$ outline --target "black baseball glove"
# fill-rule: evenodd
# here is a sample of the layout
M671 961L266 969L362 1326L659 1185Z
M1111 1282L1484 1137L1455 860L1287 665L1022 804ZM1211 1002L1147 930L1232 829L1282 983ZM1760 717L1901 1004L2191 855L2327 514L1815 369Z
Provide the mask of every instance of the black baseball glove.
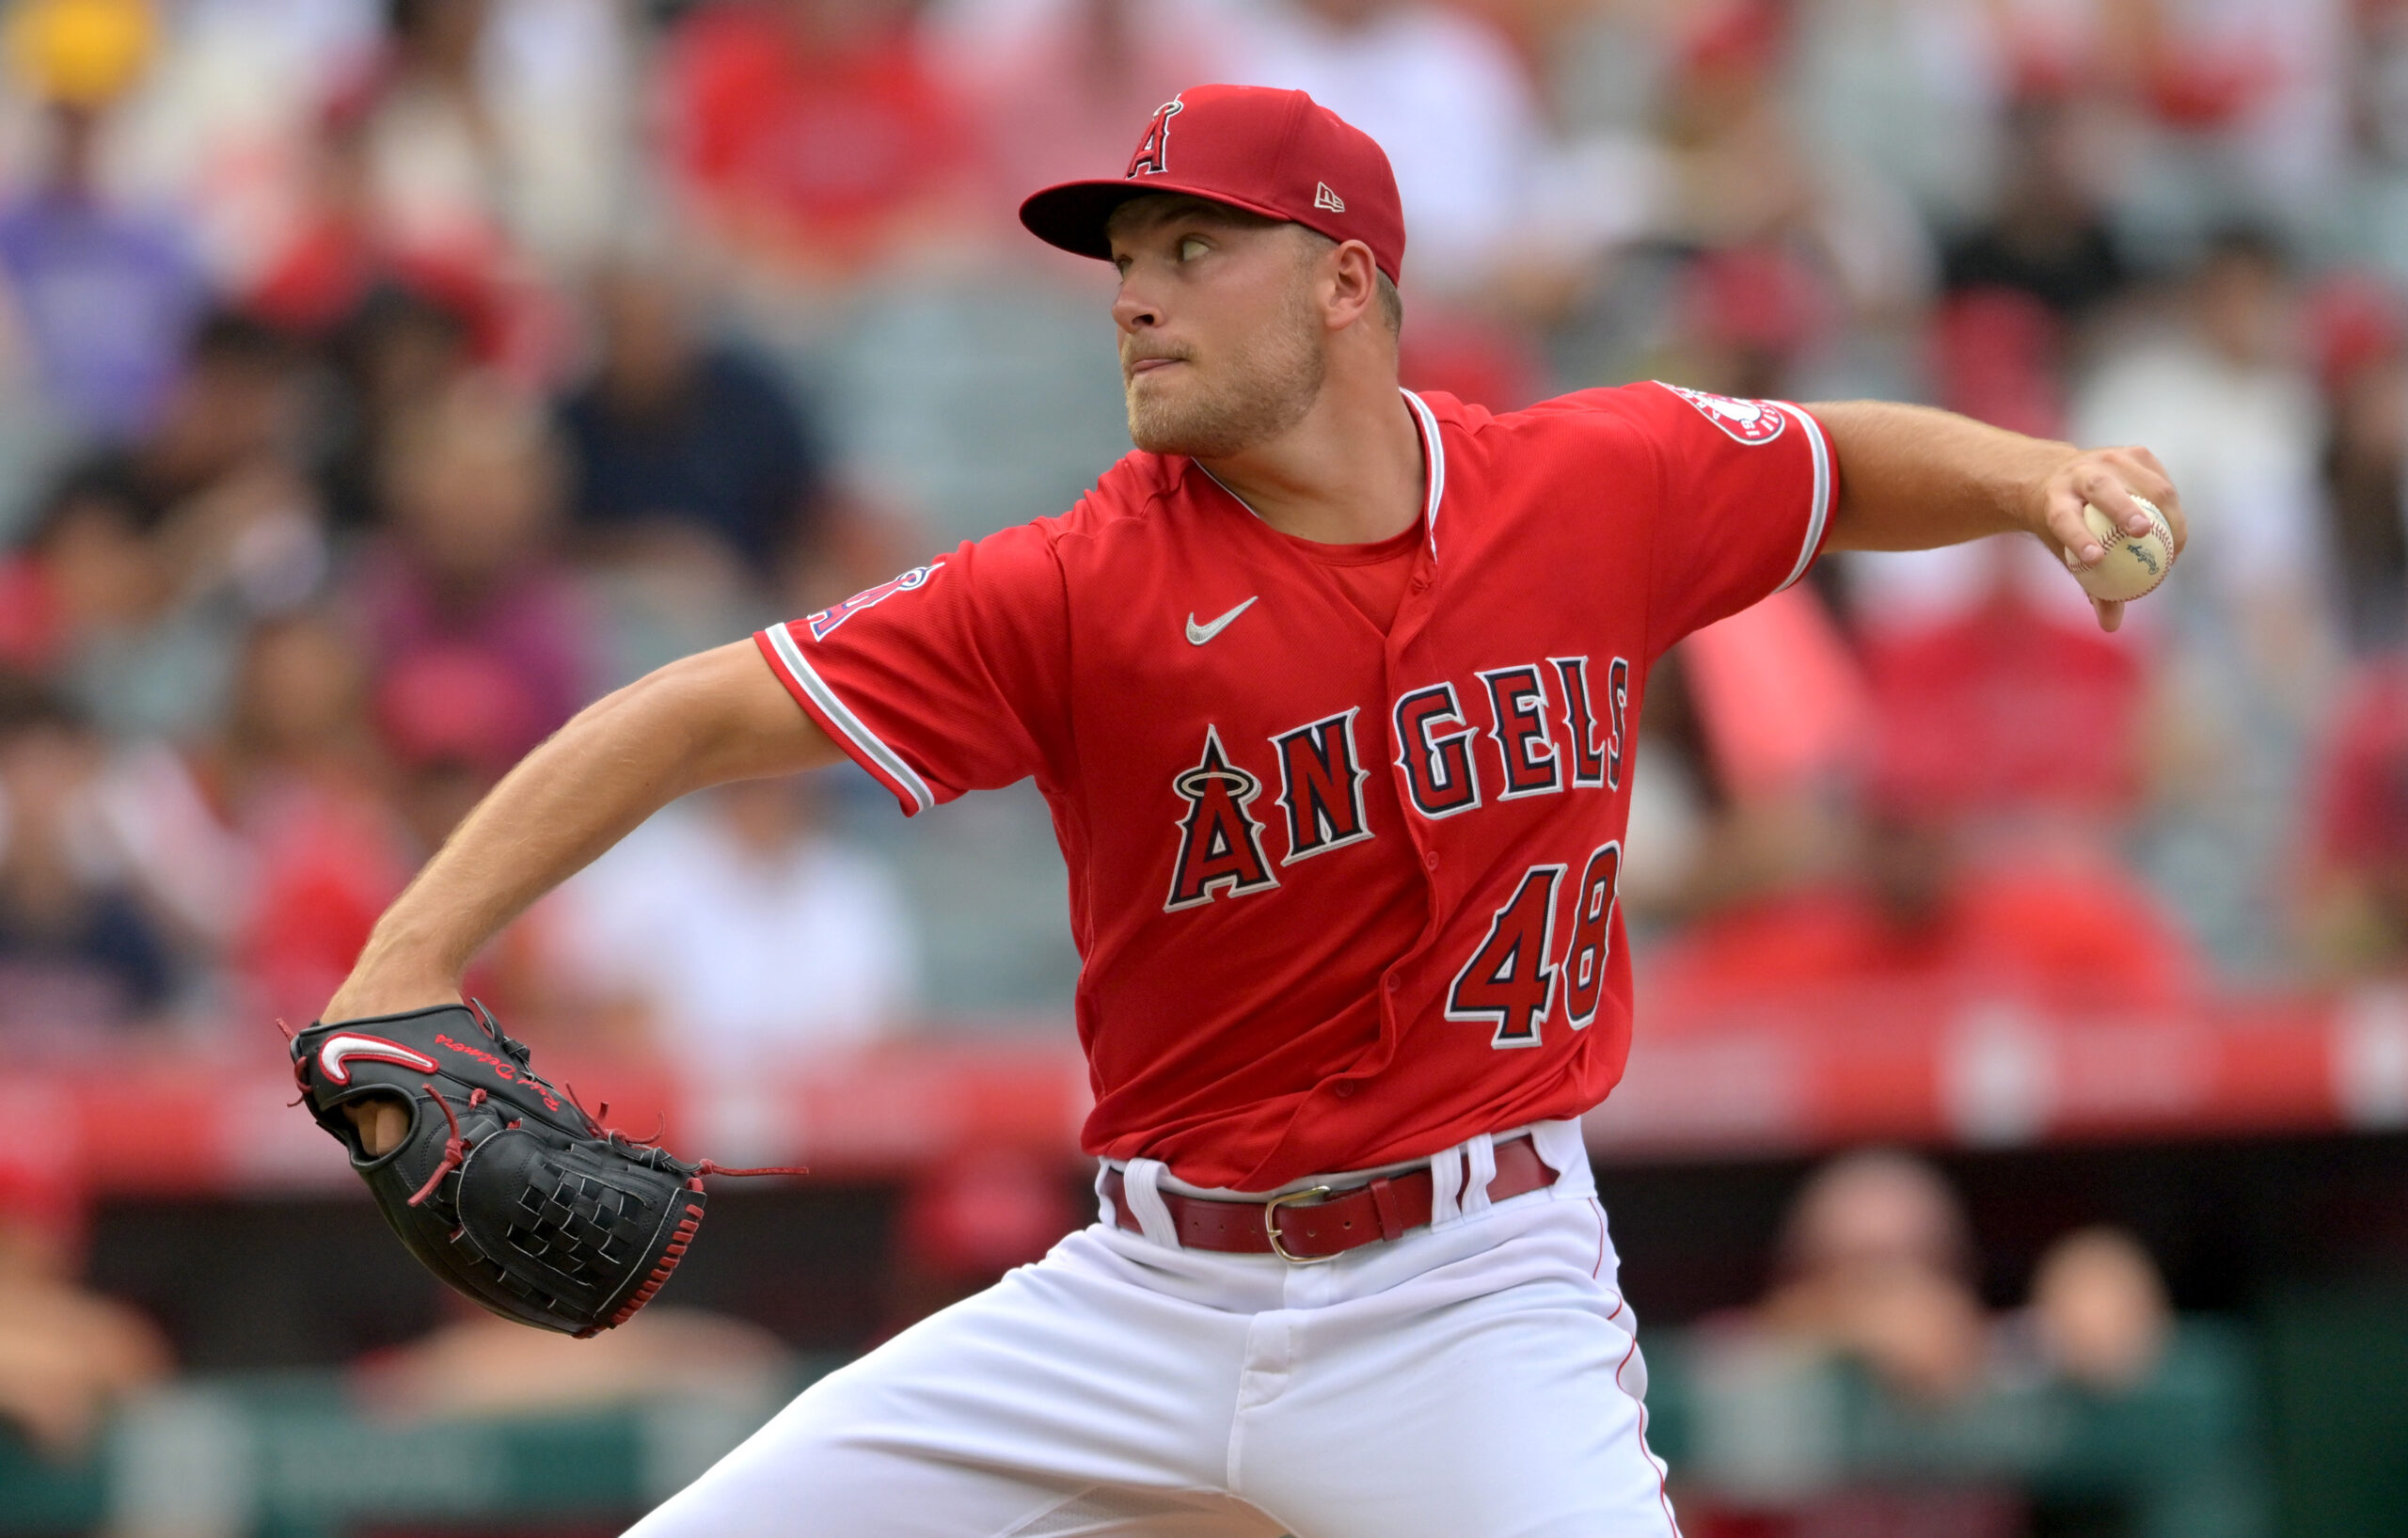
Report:
M404 1245L440 1278L489 1310L525 1324L586 1338L626 1321L656 1294L687 1252L705 1212L704 1175L796 1173L800 1170L724 1170L707 1161L690 1165L604 1126L573 1100L531 1071L528 1048L504 1034L483 1007L451 1006L310 1026L290 1042L303 1104L343 1146ZM408 1129L396 1147L371 1156L344 1105L379 1097L396 1097L407 1107Z

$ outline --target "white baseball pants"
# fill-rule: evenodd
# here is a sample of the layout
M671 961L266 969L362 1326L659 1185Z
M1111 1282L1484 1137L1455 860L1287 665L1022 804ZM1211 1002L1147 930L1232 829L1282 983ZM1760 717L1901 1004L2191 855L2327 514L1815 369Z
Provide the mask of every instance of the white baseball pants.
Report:
M1047 1255L816 1384L737 1450L631 1530L628 1538L1678 1538L1660 1463L1645 1449L1644 1369L1576 1123L1532 1128L1556 1185L1490 1205L1484 1190L1493 1163L1486 1135L1438 1160L1437 1214L1431 1226L1316 1265L1178 1248L1156 1194L1168 1178L1149 1160L1128 1166L1129 1204L1149 1233L1131 1234L1105 1220L1067 1237Z

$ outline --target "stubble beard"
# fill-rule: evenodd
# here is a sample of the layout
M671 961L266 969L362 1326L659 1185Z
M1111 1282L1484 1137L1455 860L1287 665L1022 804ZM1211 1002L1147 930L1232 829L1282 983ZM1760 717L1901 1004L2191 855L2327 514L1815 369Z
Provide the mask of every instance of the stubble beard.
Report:
M1327 364L1322 333L1305 295L1300 292L1281 324L1267 328L1233 351L1209 388L1184 389L1176 400L1141 390L1142 376L1126 381L1129 435L1139 451L1212 460L1228 457L1282 435L1302 420L1314 404L1324 381Z

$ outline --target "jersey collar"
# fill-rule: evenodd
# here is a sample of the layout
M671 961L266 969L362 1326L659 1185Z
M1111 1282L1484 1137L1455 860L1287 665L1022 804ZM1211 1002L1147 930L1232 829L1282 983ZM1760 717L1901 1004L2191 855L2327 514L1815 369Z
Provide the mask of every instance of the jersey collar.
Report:
M1411 408L1420 431L1424 447L1427 488L1424 517L1434 561L1437 556L1436 531L1444 489L1445 472L1445 450L1437 420L1434 412L1417 394L1401 387L1401 393Z
M1424 519L1434 562L1437 555L1436 527L1443 496L1445 476L1445 451L1437 419L1430 407L1414 392L1400 387L1400 391L1415 420L1424 451L1426 491ZM1244 510L1259 522L1263 521L1258 513L1198 459L1190 462Z

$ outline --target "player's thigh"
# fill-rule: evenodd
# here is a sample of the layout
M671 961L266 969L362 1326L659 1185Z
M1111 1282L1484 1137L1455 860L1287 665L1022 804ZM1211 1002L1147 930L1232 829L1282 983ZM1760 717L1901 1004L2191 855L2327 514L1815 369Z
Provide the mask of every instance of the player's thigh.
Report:
M1354 1351L1338 1372L1309 1361L1273 1418L1244 1426L1240 1492L1291 1524L1299 1538L1669 1538L1676 1533L1659 1464L1643 1442L1644 1366L1625 1311L1608 1289L1552 1279L1446 1308L1400 1332L1392 1349Z
M1204 1496L1221 1483L1244 1322L1128 1284L1116 1258L1074 1234L1040 1265L1016 1271L990 1290L920 1323L868 1356L822 1380L633 1530L630 1538L982 1538L1007 1533L1055 1534L1156 1531L1257 1538L1260 1526L1230 1525ZM1145 1512L1154 1526L1111 1527L1118 1510Z
M626 1538L1276 1538L1282 1529L1224 1495L1062 1484L1007 1470L938 1458L864 1439L816 1437L747 1446L628 1531Z

